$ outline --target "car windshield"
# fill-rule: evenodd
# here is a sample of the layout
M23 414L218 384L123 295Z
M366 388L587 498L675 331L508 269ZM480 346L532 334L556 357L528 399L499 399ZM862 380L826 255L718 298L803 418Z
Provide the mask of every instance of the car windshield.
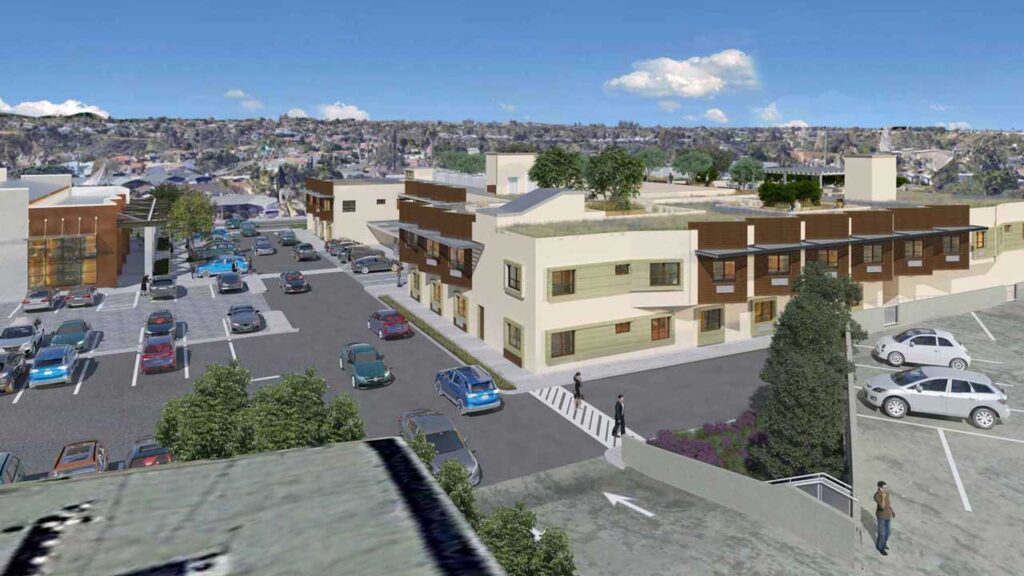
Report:
M7 339L30 337L33 333L33 328L30 326L15 326L5 328L1 334L0 332L0 338Z
M382 320L387 323L399 323L405 321L404 317L400 314L396 313L387 314L382 316Z
M61 460L61 464L69 464L89 459L91 457L92 449L90 445L86 444L86 445L73 446L66 449Z
M37 358L34 362L34 368L47 368L54 367L62 365L64 360L63 356L59 356L54 358Z
M470 392L486 392L492 390L493 386L491 382L486 382L484 383L474 384L470 386Z
M76 322L74 323L66 323L61 325L55 333L59 335L78 334L85 332L85 325L82 323Z
M897 373L891 375L891 380L899 386L906 386L921 380L925 377L924 372L919 368L912 369Z
M147 455L141 455L131 460L128 468L138 468L171 463L171 457L169 453L164 452L160 453Z
M461 439L456 431L452 430L447 430L427 435L428 442L433 445L439 454L447 453L461 449L463 446Z
M311 244L301 244L296 247L300 250L312 250L313 248Z
M932 334L933 331L925 329L911 329L903 332L893 337L896 342L901 343L914 336L921 334Z
M291 274L287 274L285 277L287 281L299 281L303 279L302 275L297 273L293 273Z
M69 295L73 297L83 296L89 294L90 290L87 288L77 288L70 291Z
M255 309L251 306L246 305L242 306L231 307L231 311L232 315L244 314L249 313L254 313Z
M490 379L489 375L476 366L465 366L457 369L458 372L465 377L467 381L489 381Z
M374 351L363 350L365 351L359 351L355 353L353 361L359 363L370 362L374 362L379 359L377 353Z
M239 275L232 273L225 273L220 276L220 280L223 282L237 282L239 279Z
M28 293L28 298L40 298L49 296L49 292L46 290L35 290Z

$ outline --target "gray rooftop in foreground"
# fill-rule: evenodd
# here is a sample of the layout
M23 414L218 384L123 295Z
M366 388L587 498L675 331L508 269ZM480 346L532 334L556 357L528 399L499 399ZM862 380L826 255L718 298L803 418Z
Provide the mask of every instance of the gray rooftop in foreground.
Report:
M561 194L584 194L584 192L561 188L538 188L519 196L500 206L490 208L480 209L479 212L491 215L500 215L521 214L556 197Z
M33 202L50 194L65 188L66 186L49 182L20 179L9 179L11 180L0 181L0 190L5 189L28 189L29 193L29 202Z
M228 565L223 574L265 574L436 575L456 573L442 567L435 548L428 546L423 515L413 511L418 502L436 506L428 517L455 518L454 533L464 535L490 569L476 570L472 573L496 574L494 561L431 478L425 485L421 463L402 470L412 482L395 483L392 475L396 459L411 463L416 457L403 443L385 439L259 454L226 460L178 464L103 474L62 481L28 482L0 488L0 566L7 565L18 553L50 551L44 566L47 575L109 576L164 566L175 561L218 555L217 562ZM30 535L44 523L39 519L56 514L74 518L60 530L55 546L30 548ZM419 480L428 490L409 491Z

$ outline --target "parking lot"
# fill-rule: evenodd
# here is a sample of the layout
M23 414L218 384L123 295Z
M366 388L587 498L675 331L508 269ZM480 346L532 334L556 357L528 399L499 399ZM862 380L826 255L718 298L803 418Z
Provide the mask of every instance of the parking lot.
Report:
M1005 389L1012 416L989 430L980 430L959 419L913 414L894 420L861 401L857 407L863 485L857 487L857 495L867 512L864 525L874 535L871 498L876 480L885 480L890 487L897 516L894 522L890 556L883 559L869 552L866 556L867 568L898 567L902 574L1018 574L1024 558L1018 527L1024 525L1024 391L1024 339L1019 328L1024 322L1024 303L1013 302L971 314L950 317L927 323L927 327L949 330L972 354L971 370L985 374ZM897 370L872 358L870 348L881 333L862 343L855 351L858 382Z

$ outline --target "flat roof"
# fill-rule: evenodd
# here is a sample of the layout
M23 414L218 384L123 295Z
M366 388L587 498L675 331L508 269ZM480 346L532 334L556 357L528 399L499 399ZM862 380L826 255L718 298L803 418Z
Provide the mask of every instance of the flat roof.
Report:
M225 194L211 197L218 206L227 206L247 204L265 207L278 204L278 200L272 197L263 195L237 194Z
M271 452L230 459L166 465L54 481L17 483L0 490L0 499L6 530L0 533L0 562L11 573L29 573L28 566L45 565L47 574L106 576L117 574L185 574L181 563L204 562L220 567L209 574L336 574L341 566L345 574L373 576L392 574L432 576L458 573L501 574L499 566L404 442L388 438L305 449ZM44 545L39 533L53 531L55 540Z
M501 228L504 230L536 238L634 231L688 230L691 222L728 221L743 221L750 214L736 214L716 212L695 212L683 214L655 214L632 217L606 217L601 219L568 221L560 221L532 224L517 224Z
M111 204L111 199L117 196L124 196L127 202L130 195L130 190L122 186L72 186L67 194L53 195L42 199L32 207L80 206Z
M30 203L61 190L68 188L66 185L58 184L51 182L20 179L9 179L0 182L0 189L28 189L29 199Z
M763 168L766 174L792 175L813 176L837 176L845 174L844 168L835 166L797 165L793 166L786 166Z

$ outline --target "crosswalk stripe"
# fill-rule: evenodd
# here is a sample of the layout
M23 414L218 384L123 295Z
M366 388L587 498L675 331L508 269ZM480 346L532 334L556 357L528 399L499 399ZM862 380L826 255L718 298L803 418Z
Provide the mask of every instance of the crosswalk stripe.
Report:
M613 419L585 401L581 401L578 410L575 404L575 400L571 393L561 386L553 386L547 388L531 391L530 395L536 398L597 441L608 447L612 446L612 437ZM631 436L642 440L643 438L630 429L625 432Z

